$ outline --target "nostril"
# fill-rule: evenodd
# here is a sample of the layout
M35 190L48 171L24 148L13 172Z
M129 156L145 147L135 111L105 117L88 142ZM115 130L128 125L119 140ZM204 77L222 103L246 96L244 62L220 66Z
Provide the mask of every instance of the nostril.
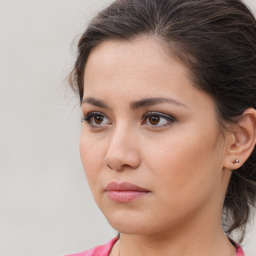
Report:
M120 171L124 169L130 168L134 169L138 167L140 163L140 158L138 153L137 150L127 144L126 143L126 147L115 147L109 148L103 160L103 162L104 166L108 168L109 170L113 170Z

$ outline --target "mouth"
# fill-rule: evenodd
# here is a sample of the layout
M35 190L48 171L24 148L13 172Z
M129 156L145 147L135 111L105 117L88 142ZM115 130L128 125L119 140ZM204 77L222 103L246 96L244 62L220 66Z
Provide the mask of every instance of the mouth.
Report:
M113 201L119 203L124 203L131 202L144 196L148 194L150 191L146 189L130 183L126 182L121 183L111 182L106 186L105 191L108 197Z

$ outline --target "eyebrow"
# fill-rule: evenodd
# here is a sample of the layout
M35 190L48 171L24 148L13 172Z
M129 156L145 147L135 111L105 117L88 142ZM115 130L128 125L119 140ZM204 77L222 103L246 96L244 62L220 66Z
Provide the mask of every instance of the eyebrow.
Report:
M158 104L167 103L181 107L187 107L186 105L174 99L161 97L157 97L159 98L148 98L137 101L130 103L130 108L134 110L135 110L139 108L146 107Z
M110 109L104 101L100 100L97 99L92 97L87 97L89 98L86 98L82 100L82 104L88 103L89 104L99 107L103 108Z
M167 103L181 107L187 107L185 104L174 99L161 97L156 97L158 98L147 98L136 101L131 102L130 104L130 108L133 110L135 110L141 108L155 105L165 103ZM110 108L104 101L91 97L89 97L82 100L82 104L83 104L87 103L101 108L110 109Z

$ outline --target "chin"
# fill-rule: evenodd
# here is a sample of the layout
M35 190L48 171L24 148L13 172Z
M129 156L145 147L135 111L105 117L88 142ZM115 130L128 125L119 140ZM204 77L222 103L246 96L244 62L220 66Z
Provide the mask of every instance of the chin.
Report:
M109 216L106 213L105 216L110 225L116 230L121 233L132 234L144 234L149 232L150 227L148 224L153 222L153 220L148 220L144 217L143 220L141 215L140 217L138 213L131 214L127 213L123 213L123 214L115 212L113 215L113 211Z
M139 235L151 233L148 229L148 227L146 226L140 226L127 223L111 223L109 222L112 227L120 233L127 234L135 234Z

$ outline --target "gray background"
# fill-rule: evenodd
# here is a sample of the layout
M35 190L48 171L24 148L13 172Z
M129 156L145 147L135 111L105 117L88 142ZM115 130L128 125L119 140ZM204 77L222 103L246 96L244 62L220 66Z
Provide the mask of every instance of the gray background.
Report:
M79 154L80 112L77 99L68 88L65 78L70 70L74 60L75 44L86 23L102 8L112 1L98 0L77 0L71 1L51 0L0 0L0 135L0 256L56 256L74 252L78 252L110 240L116 233L108 224L94 203L88 188L80 161ZM256 225L250 223L244 246L247 256L256 256ZM252 9L256 11L256 0L246 0Z

